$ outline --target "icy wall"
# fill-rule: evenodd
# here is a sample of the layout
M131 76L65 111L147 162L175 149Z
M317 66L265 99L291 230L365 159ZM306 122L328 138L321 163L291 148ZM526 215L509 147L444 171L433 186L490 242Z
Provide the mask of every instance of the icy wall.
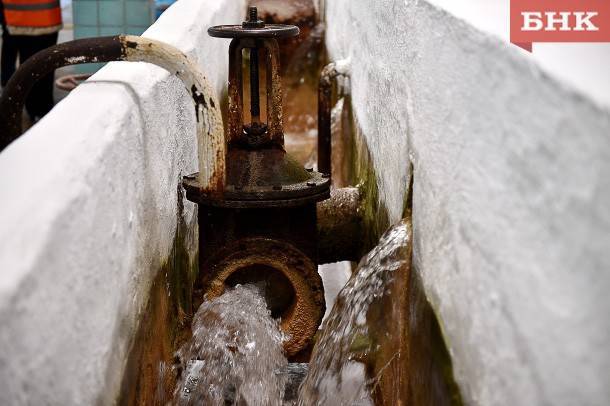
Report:
M467 405L605 405L610 397L610 294L610 137L610 113L589 97L546 73L521 51L424 0L327 0L327 45L332 60L350 59L353 108L373 158L381 195L393 222L399 220L408 181L410 159L414 166L414 212L415 260L427 293L438 314L453 360L456 377Z
M197 169L194 107L181 82L162 69L147 64L122 62L109 65L76 90L39 123L0 154L0 324L0 405L40 404L70 405L111 404L117 397L128 352L153 279L172 249L178 214L178 182L181 176ZM226 81L227 42L208 37L206 30L209 25L241 20L245 11L245 1L183 0L174 5L144 35L170 43L195 58L220 93ZM186 201L184 218L187 224L194 225L194 206Z

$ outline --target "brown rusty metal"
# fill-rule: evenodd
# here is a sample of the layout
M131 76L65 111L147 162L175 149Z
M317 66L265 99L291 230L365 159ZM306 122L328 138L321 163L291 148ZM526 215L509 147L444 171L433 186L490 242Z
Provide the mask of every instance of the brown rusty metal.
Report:
M198 158L200 171L198 177L203 192L221 199L225 183L225 170L226 148L220 107L215 95L214 90L199 68L197 64L178 49L165 43L151 39L129 35L120 37L125 47L125 61L152 63L170 72L180 79L190 94L194 104L195 112L198 149Z
M190 199L201 204L223 207L286 207L324 200L329 197L330 180L316 172L309 172L287 155L284 149L284 136L282 122L282 96L279 55L279 47L275 38L263 35L256 37L255 32L265 33L269 25L262 24L258 18L256 8L250 7L250 19L239 26L232 26L230 30L225 26L211 27L208 31L211 36L229 37L234 38L229 48L229 97L228 120L226 182L223 198L204 192L195 175L184 179L184 185ZM265 53L266 70L267 123L260 123L259 89L258 85L259 53ZM250 51L250 108L252 121L244 125L244 98L242 66L244 48ZM275 26L287 34L295 31L289 26ZM243 30L248 35L241 35Z
M208 30L210 36L221 38L250 38L254 37L261 38L281 38L292 37L298 35L299 31L298 27L275 24L270 24L261 29L255 28L249 29L245 29L240 25L226 25L213 27Z
M242 50L248 46L247 42L236 38L231 41L229 48L229 69L228 92L229 101L228 116L228 133L226 139L227 144L239 139L241 137L243 129L243 102L242 75Z
M282 121L282 96L278 37L296 35L298 28L291 26L278 26L266 25L259 20L255 8L250 8L250 19L239 26L219 26L208 29L211 36L233 38L229 50L229 97L226 166L226 183L222 198L203 193L197 174L185 176L183 183L188 199L199 204L199 225L200 271L196 286L198 293L194 300L195 306L206 298L217 297L229 286L239 283L251 283L264 284L267 303L274 316L281 318L281 327L291 338L283 345L288 356L293 356L309 346L321 321L325 308L322 282L317 272L318 256L316 203L330 197L330 179L319 172L307 170L288 155L284 149L284 135ZM250 123L244 123L243 55L244 49L250 52ZM259 95L259 70L266 73L266 122L262 122ZM264 61L265 69L258 65Z
M279 46L275 38L282 37L277 35L270 36L266 35L271 27L278 32L282 32L289 36L298 35L298 27L281 25L265 25L257 16L256 7L250 7L250 20L245 22L240 26L221 26L211 27L208 31L210 35L214 37L233 38L229 50L229 124L228 144L238 140L256 147L266 143L272 143L283 148L284 142L282 119L282 98L279 55ZM248 49L250 53L250 108L252 123L244 125L243 118L242 53L243 49ZM268 123L260 124L259 79L259 52L262 48L266 56L267 116Z
M275 39L266 39L263 41L267 54L267 65L270 69L267 70L267 88L272 90L268 91L267 104L267 112L269 125L269 129L272 141L283 146L284 142L282 108L282 96L280 70L280 66L279 45Z
M363 247L363 210L362 197L360 191L357 187L348 187L333 190L329 199L317 205L317 224L319 248L318 254L320 264L344 261L358 261L362 255Z
M310 202L322 201L330 196L330 180L323 175L317 172L306 170L281 149L277 148L263 148L256 150L252 150L237 148L230 148L227 157L227 185L224 191L223 200L202 193L196 174L185 177L183 183L189 199L198 203L222 207L229 207L250 208L271 206L276 207L298 206Z
M228 168L228 185L221 200L200 193L200 187L196 174L184 177L183 184L189 200L202 204L220 207L247 208L270 207L286 207L303 205L309 203L315 203L330 197L329 180L316 172L306 177L290 178L290 172L281 173L281 169L294 167L289 160L280 160L278 165L266 167L261 165L260 167L277 170L275 172L267 171L250 171L251 167L245 162L240 160L246 154L258 164L269 160L275 155L284 154L277 150L269 150L262 153L235 150L229 151ZM245 181L244 183L240 182L240 174ZM238 170L232 170L235 166Z
M271 89L267 94L267 110L268 122L266 126L268 133L268 142L283 147L284 141L282 118L282 96L279 60L279 47L276 39L268 39L260 40L249 38L236 38L231 42L229 50L229 77L228 90L229 98L228 121L228 132L227 143L239 142L253 144L251 139L254 134L250 131L252 125L243 125L243 96L242 77L243 49L258 49L260 43L266 55L267 67L267 89ZM258 94L258 91L251 90L251 103L253 94ZM259 141L255 147L265 143Z
M184 54L174 47L162 42L135 36L126 36L120 35L71 41L56 45L39 52L22 64L9 81L0 99L0 150L4 148L22 134L21 117L25 101L34 84L41 78L61 67L71 65L96 62L121 61L143 62L152 63L165 69L175 75L182 81L194 102L200 166L199 180L202 191L221 199L225 182L225 144L222 132L222 119L218 103L208 82L195 64Z
M245 21L240 25L221 25L208 28L208 34L213 37L224 38L285 38L299 35L299 28L292 25L270 24L266 24L258 18L258 11L257 7L249 7L249 19Z
M252 209L237 209L199 205L200 248L200 270L196 286L200 293L194 299L195 307L201 302L206 294L208 298L222 293L226 287L239 283L263 282L270 280L284 279L288 283L272 283L266 286L266 296L271 312L282 319L281 328L292 335L289 342L285 343L285 350L291 355L306 347L315 333L325 309L322 283L317 271L316 213L315 203L307 203L299 206L283 208L271 207ZM271 278L257 272L262 268L284 276ZM279 304L270 302L269 298L286 297L286 290L293 292L289 300L279 300Z
M280 319L281 329L290 336L284 344L284 350L288 356L292 356L308 345L317 330L324 313L325 305L322 282L317 270L317 266L308 256L288 243L274 239L255 238L240 240L220 255L222 259L214 264L210 270L204 274L207 279L205 294L209 300L221 295L227 287L242 283L260 282L264 290L267 302L273 315Z
M259 29L265 27L265 22L262 20L258 18L258 11L257 7L249 7L249 20L243 22L242 24L242 28L248 29L255 28Z
M332 101L332 93L333 81L340 76L345 76L344 72L338 70L335 63L331 63L323 68L320 77L318 93L318 170L322 173L330 175L331 171L332 144L331 123Z

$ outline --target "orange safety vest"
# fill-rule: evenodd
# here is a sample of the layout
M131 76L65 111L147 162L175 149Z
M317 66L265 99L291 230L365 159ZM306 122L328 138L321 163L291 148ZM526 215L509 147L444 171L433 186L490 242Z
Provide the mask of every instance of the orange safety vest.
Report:
M57 32L62 28L62 21L60 4L59 0L2 0L4 7L4 12L6 24L10 34L15 35L39 35Z

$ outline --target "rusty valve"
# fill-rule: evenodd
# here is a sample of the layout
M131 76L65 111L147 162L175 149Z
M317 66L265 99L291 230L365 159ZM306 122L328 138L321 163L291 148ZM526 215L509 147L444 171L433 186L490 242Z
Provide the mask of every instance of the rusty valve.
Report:
M212 27L207 32L213 37L232 38L229 50L229 71L228 86L229 98L226 143L226 181L222 195L211 194L202 188L196 175L185 176L183 183L189 199L199 204L200 250L200 275L197 283L204 293L195 302L220 295L226 287L241 283L260 283L264 288L267 302L273 315L281 320L281 327L290 336L284 346L287 355L293 356L308 346L318 327L325 309L322 281L317 272L318 258L316 203L330 197L330 180L323 174L305 169L285 152L282 119L282 93L279 69L279 48L277 39L299 35L298 27L290 25L266 24L259 19L255 7L250 7L248 20L239 25L224 25ZM248 86L244 86L244 56L248 57L247 72ZM245 101L249 101L249 112L244 112Z

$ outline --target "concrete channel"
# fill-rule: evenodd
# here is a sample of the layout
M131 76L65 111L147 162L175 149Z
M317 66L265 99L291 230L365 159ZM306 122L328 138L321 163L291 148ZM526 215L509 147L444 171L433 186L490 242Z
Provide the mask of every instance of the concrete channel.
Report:
M267 258L250 271L296 291L289 298L272 291L284 328L294 339L284 349L291 363L306 363L323 332L316 330L358 264L393 224L405 224L410 239L399 252L400 263L383 299L371 307L373 332L353 344L378 345L376 356L363 355L366 373L377 377L371 395L375 404L456 405L604 405L610 397L606 378L610 373L609 269L610 135L610 104L598 90L554 74L549 62L535 60L499 40L476 20L439 1L296 0L289 3L271 0L179 0L142 37L169 44L195 63L202 74L229 141L202 145L195 129L212 119L193 109L193 96L173 73L144 62L111 62L61 100L51 112L0 153L0 309L0 405L166 404L177 380L163 371L190 336L192 318L199 305L230 285L250 280L238 271L247 255ZM220 161L210 158L218 145L228 150L226 186L259 170L251 165L244 176L233 164L259 145L243 145L233 117L275 117L273 97L243 115L226 108L239 92L229 86L229 40L209 37L208 27L244 22L252 5L267 24L297 24L301 35L278 41L279 72L263 67L264 73L282 85L285 149L295 160L279 160L293 177L265 185L245 185L270 201L290 188L292 200L304 199L296 184L318 193L304 205L272 209L276 224L268 229L235 196L244 194L241 184L217 198L214 187ZM254 86L255 76L243 75L244 87ZM239 102L247 107L255 102L248 96ZM241 231L240 223L257 232Z

